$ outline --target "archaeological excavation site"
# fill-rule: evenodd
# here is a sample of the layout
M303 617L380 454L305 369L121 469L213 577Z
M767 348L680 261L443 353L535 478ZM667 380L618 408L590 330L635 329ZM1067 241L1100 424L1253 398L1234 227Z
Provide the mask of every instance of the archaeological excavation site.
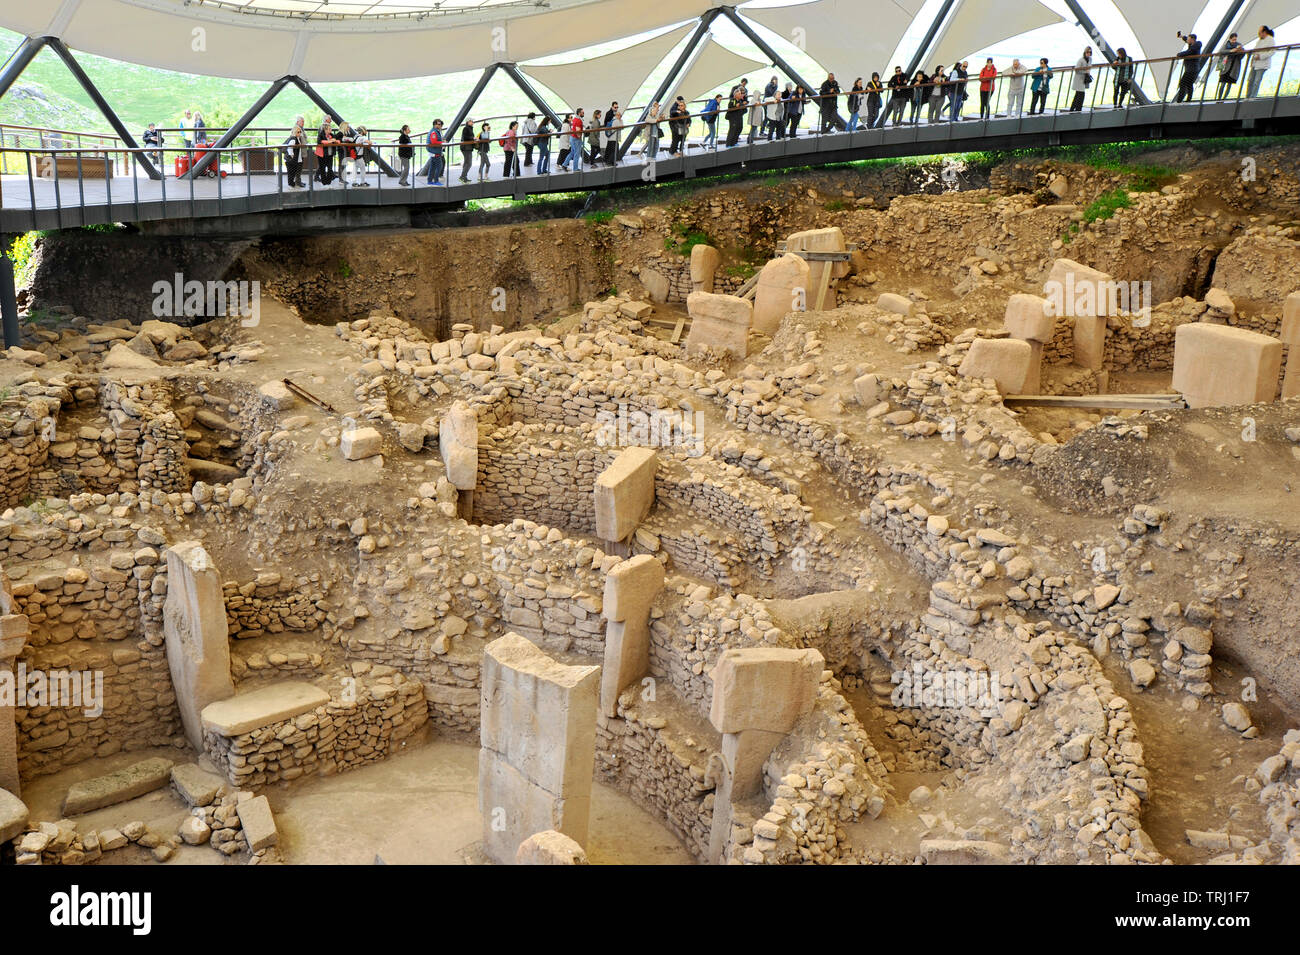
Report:
M1300 142L1283 138L1133 145L1119 158L1086 149L836 166L608 191L572 208L562 199L440 214L421 226L208 236L155 228L63 229L41 234L17 296L22 342L0 353L0 867L238 865L1283 865L1300 863L1300 351Z

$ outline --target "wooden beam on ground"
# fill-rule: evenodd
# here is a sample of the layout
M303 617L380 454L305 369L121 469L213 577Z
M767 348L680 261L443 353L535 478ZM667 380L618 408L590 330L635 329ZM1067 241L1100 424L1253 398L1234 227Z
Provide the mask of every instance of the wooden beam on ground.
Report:
M671 340L672 345L680 342L683 331L685 327L686 320L685 316L681 316L677 321Z
M1184 397L1178 394L1104 394L1079 396L1067 395L1054 396L1034 395L1008 395L1003 397L1003 403L1008 406L1025 406L1067 408L1091 408L1137 410L1183 409L1187 407Z

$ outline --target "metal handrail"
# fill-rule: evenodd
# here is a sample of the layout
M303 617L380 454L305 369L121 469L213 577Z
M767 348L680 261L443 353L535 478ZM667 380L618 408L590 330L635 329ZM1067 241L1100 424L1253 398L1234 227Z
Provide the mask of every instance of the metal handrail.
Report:
M140 217L142 203L156 203L161 198L163 215L167 214L167 203L189 198L193 211L195 200L209 198L197 191L193 176L185 184L164 173L160 195L141 197L140 176L132 159L136 154L164 160L168 157L186 156L188 168L193 168L196 160L210 153L215 153L209 174L217 176L216 199L218 212L241 211L241 207L231 203L244 202L243 210L250 208L253 197L252 175L262 173L276 176L274 195L279 198L281 207L290 208L298 204L291 201L295 193L287 187L286 174L288 170L285 145L281 143L216 147L211 145L183 147L165 145L130 148L124 146L99 143L93 146L54 148L47 146L37 148L0 146L0 155L7 163L11 154L17 157L26 172L32 227L37 227L38 213L52 214L59 226L64 226L68 195L61 184L72 176L60 176L59 160L75 160L77 193L75 200L86 210L86 172L91 168L88 159L103 160L115 169L120 163L131 172L132 195L126 199L114 194L111 174L106 176L107 214L111 222L114 210L131 208L134 220ZM1083 107L1089 111L1110 110L1114 101L1113 81L1116 71L1113 65L1100 63L1092 67L1095 78L1085 94ZM613 127L585 127L580 148L585 146L590 133L614 134L604 141L606 149L611 138L616 147L622 131L673 122L666 114L655 120L616 123ZM506 131L498 127L488 140L477 136L468 142L453 137L453 131L447 131L448 139L441 144L448 173L455 164L453 151L468 145L478 153L485 142L492 148L492 140L499 140ZM1011 75L1003 70L995 78L987 116L973 121L987 123L1006 115L998 110L1009 106L1007 95L1009 84L1002 82ZM917 91L932 92L940 83L932 83L922 86L902 88L902 112L912 106L912 117L902 122L918 123L929 101L926 96L916 97ZM368 176L367 185L378 185L377 193L398 188L414 197L419 189L419 202L431 201L424 182L414 177L421 174L412 169L413 176L406 187L385 184L386 175ZM1300 43L1274 50L1283 56L1276 83L1253 99L1260 100L1271 98L1275 103L1280 99L1291 53L1300 47ZM559 159L556 155L551 170L540 175L546 177L545 190L564 189L569 183L551 185L551 177L577 175L574 188L581 188L586 180L582 161L573 172L556 169ZM36 179L43 176L53 177L58 181L54 190L54 209L38 208ZM1215 101L1218 97L1210 95L1210 84L1218 80L1213 70L1203 70L1198 75L1194 106ZM1243 61L1237 80L1222 91L1226 93L1235 89L1235 96L1224 95L1220 101L1239 104L1246 100L1245 68L1249 61ZM373 157L395 159L399 148L395 143L375 142L373 138L367 146ZM531 139L534 143L569 136L569 131L561 129L526 136L518 134L517 147L522 147ZM1135 61L1132 84L1155 82L1155 77L1146 71L1146 61ZM1075 72L1070 68L1053 72L1057 88L1054 108L1059 111L1066 84L1060 77ZM304 170L314 162L307 154L313 153L317 145L314 133L307 131L306 142L302 144ZM222 180L231 173L248 175L243 189L230 192ZM428 153L424 142L417 134L410 146L414 155L422 160ZM1173 94L1172 82L1178 58L1165 58L1170 64L1170 73L1164 78L1171 83L1166 88L1166 103ZM314 192L321 187L313 177L304 183L310 204L314 204ZM755 104L749 102L735 110L743 126ZM270 155L272 162L254 171L253 154ZM830 135L821 122L815 122L805 135ZM821 96L814 95L807 98L806 111L818 116L813 105ZM331 162L345 146L331 144ZM700 113L696 110L684 119L691 123L700 121ZM642 162L658 154L658 140L654 153L643 151ZM1119 107L1126 110L1135 108L1131 97ZM877 117L877 126L883 125L886 114L883 109ZM340 176L343 188L350 191L356 188ZM716 119L725 120L727 112L724 104ZM693 142L689 146L709 148L709 143ZM980 78L974 74L967 81L978 85ZM516 197L524 190L517 183L513 190ZM751 137L745 137L750 144L757 138L751 127ZM1024 78L1027 91L1032 76L1026 74ZM719 146L715 137L710 144L715 151ZM97 140L110 138L91 133ZM449 175L447 185L439 187L445 189L452 185ZM902 118L894 112L895 124ZM943 122L952 122L950 112ZM86 214L82 213L79 220L86 221ZM694 100L692 105L709 100ZM1269 115L1255 110L1254 115ZM945 79L940 82L945 86L950 82Z

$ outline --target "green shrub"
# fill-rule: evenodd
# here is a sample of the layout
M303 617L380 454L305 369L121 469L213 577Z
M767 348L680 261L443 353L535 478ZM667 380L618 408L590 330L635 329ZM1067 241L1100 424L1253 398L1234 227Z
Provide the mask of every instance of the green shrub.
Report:
M600 210L594 212L586 213L583 217L588 223L597 224L606 224L612 221L617 214L616 210Z

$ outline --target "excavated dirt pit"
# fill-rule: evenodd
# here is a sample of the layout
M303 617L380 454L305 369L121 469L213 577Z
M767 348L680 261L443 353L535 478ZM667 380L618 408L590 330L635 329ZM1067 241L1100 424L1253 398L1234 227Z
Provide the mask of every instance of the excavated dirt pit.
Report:
M649 652L594 723L594 783L585 853L593 863L1292 863L1300 861L1300 675L1292 594L1300 556L1298 399L1199 409L1109 410L1097 393L1171 395L1176 330L1201 321L1278 337L1300 270L1300 147L1260 150L1258 184L1232 179L1236 155L1164 155L1157 185L1115 216L1084 225L1082 210L1133 172L1023 159L990 168L977 188L931 195L856 169L791 176L781 187L741 183L593 221L269 240L232 250L228 266L263 283L259 322L220 319L190 328L97 317L82 305L50 313L0 365L0 570L25 672L92 671L103 675L102 712L30 699L16 706L17 767L30 820L12 848L17 863L477 863L501 860L493 804L480 813L479 745L486 655L515 633L563 665L618 667L630 624L607 618L625 562L664 569L644 620ZM1041 294L1055 262L1066 258L1153 289L1149 324L1112 319L1098 365L1078 365L1075 323L1062 316L1042 346L1042 392L1079 399L1072 408L1006 404L990 379L962 373L976 340L999 339L1012 294ZM839 228L858 250L837 273L826 309L782 313L772 334L749 333L744 357L697 346L717 316L692 299L690 259L668 248L695 227L724 251L703 283L744 294L745 266L800 230ZM745 791L734 791L729 736L710 720L721 656L810 658L822 674L792 720L771 734ZM234 724L205 718L197 745L184 717L194 692L171 646L213 632L228 700L298 692L307 703ZM599 478L616 470L630 444L653 450L653 492L621 541L601 539ZM178 765L147 793L63 818L68 788L153 757ZM66 248L52 242L33 289L49 301ZM551 731L541 719L489 730L524 742ZM259 794L276 826L269 837L252 807ZM195 802L188 763L212 784Z

